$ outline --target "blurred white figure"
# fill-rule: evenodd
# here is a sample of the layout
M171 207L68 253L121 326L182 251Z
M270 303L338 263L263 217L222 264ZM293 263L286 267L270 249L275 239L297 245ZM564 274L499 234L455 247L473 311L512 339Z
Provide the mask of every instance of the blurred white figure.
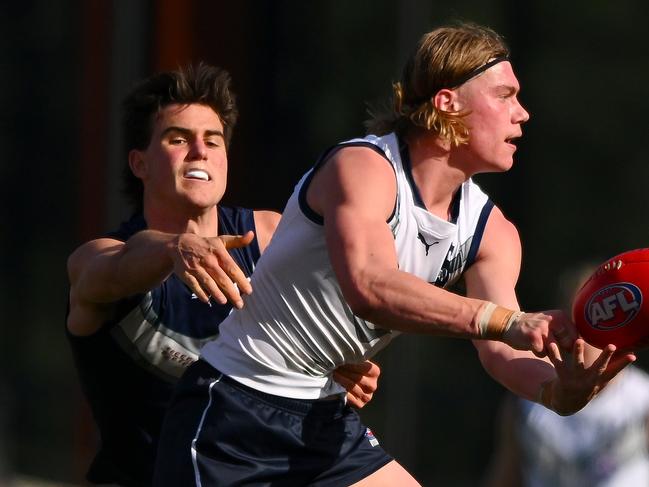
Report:
M648 448L649 432L647 425L649 418L649 376L636 367L630 366L605 388L599 395L580 411L571 416L563 417L536 403L511 396L507 397L502 409L499 436L493 462L486 483L486 487L628 487L649 486L649 455Z

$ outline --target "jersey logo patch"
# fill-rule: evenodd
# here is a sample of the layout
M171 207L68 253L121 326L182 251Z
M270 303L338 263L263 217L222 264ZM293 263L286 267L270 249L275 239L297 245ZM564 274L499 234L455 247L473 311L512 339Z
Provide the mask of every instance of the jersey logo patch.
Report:
M435 241L429 244L425 239L425 238L420 231L417 236L418 240L422 242L425 247L426 256L428 256L430 247L431 247L436 244L439 244L439 241Z
M365 435L365 437L369 442L372 447L375 447L379 445L379 442L374 435L370 428L366 428Z
M444 287L449 284L451 284L460 276L463 271L468 258L469 251L473 239L473 235L463 243L456 248L454 244L451 245L438 276L434 284L439 287Z

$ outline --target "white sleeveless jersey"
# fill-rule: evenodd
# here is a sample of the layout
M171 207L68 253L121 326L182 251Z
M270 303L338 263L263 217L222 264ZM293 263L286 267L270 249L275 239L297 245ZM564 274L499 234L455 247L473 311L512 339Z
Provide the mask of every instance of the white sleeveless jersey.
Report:
M570 416L562 417L537 404L517 398L518 409L516 430L521 450L522 461L520 465L525 487L571 487L578 486L601 487L624 487L649 486L649 464L647 420L649 416L649 377L637 368L628 367L582 410Z
M386 345L398 332L380 328L354 315L343 296L329 259L321 217L313 212L306 204L306 192L314 171L337 149L350 145L365 146L380 153L394 168L397 184L397 196L394 213L387 223L394 236L399 268L438 286L446 286L454 282L475 256L492 203L472 180L465 181L456 194L452 222L441 219L425 210L411 175L409 160L405 144L401 156L398 138L393 134L382 137L369 136L364 139L355 139L336 146L324 156L318 164L301 179L288 202L279 225L270 244L259 261L251 280L254 292L245 298L245 308L234 312L221 324L219 338L203 347L202 357L220 371L244 384L267 393L293 398L314 399L344 392L343 388L331 379L331 371L345 363L358 363L370 357ZM363 182L359 181L359 192L363 187Z

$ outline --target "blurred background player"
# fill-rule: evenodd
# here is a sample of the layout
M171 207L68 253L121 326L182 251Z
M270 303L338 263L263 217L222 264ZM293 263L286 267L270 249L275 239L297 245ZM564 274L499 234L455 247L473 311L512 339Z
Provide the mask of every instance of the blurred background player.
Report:
M227 150L238 115L228 73L216 67L202 65L156 75L138 84L124 100L124 129L128 164L125 168L126 189L135 206L135 214L116 231L80 246L69 258L70 299L67 332L83 388L100 431L101 445L86 477L92 482L136 486L150 485L161 422L175 383L189 364L197 358L200 346L218 334L218 326L234 306L243 306L240 294L252 292L248 279L272 235L280 215L274 212L219 206L227 185ZM368 363L338 371L337 379L356 394L348 399L359 407L369 400L375 387L379 368Z
M499 413L493 454L485 479L484 487L572 487L576 486L607 487L649 486L649 376L637 366L630 366L621 372L583 409L570 416L562 417L535 403L509 394L505 395ZM560 302L572 297L596 266L587 265L563 275L558 284ZM591 364L600 352L597 348L586 344L585 355L586 362ZM567 308L571 304L564 301L563 306Z
M327 152L297 185L271 243L251 280L256 292L246 298L246 307L233 313L222 323L219 337L202 348L201 357L184 375L164 424L156 467L156 486L261 484L294 485L416 485L416 481L378 445L378 440L339 399L343 390L332 381L331 372L341 364L359 362L377 352L400 332L421 333L474 340L484 368L509 389L567 415L583 407L602 386L635 357L629 353L612 360L614 346L606 347L592 367L583 367L583 340L576 340L574 326L563 314L519 313L515 289L522 255L517 230L470 178L477 173L506 171L513 165L514 143L529 115L518 102L519 87L503 40L489 29L471 25L438 28L423 37L395 88L396 107L387 120L376 119L370 128L373 135L338 145ZM445 290L463 274L468 298ZM570 360L561 360L558 343L569 350Z

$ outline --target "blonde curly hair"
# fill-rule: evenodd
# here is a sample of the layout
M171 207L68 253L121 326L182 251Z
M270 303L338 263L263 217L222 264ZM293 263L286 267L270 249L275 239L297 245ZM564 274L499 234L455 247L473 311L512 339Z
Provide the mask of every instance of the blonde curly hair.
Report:
M370 112L370 119L365 123L369 133L381 135L394 131L401 135L416 127L431 131L455 145L466 143L468 139L468 129L463 119L468 113L441 111L434 106L433 98L439 90L456 88L480 72L492 62L505 60L509 55L509 50L504 41L498 34L489 28L469 23L462 23L457 25L440 27L424 35L420 40L415 50L406 63L403 70L401 80L393 84L392 106L376 114Z

